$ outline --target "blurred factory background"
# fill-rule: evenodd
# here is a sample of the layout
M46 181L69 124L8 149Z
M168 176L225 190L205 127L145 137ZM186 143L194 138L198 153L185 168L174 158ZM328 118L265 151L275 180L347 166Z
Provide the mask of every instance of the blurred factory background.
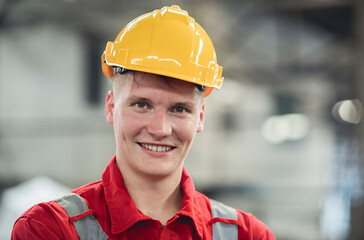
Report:
M198 135L185 164L193 178L197 189L210 196L242 210L253 213L267 225L279 240L364 240L364 203L363 199L364 165L364 135L362 105L364 101L364 0L286 0L262 1L225 0L185 1L136 0L132 1L100 0L0 0L0 195L0 239L8 239L13 222L32 202L50 200L68 190L99 179L115 148L112 126L107 124L104 117L104 98L112 83L101 74L100 58L107 41L113 40L124 25L139 15L167 5L177 4L186 9L209 34L216 48L219 64L224 67L224 87L207 98L204 132Z

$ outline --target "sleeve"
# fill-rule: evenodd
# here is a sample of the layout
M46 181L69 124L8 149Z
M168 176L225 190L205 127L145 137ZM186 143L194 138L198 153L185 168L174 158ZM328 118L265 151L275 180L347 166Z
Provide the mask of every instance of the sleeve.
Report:
M15 223L12 231L11 240L26 240L30 239L49 240L49 239L56 240L79 240L77 233L66 212L58 203L54 202L47 203L38 204L31 208L21 215Z
M273 234L264 223L259 220L253 215L249 213L245 213L239 210L238 211L238 218L241 225L239 228L238 234L238 238L244 240L242 239L257 240L276 240L276 239Z
M265 232L264 230L260 238L258 239L261 240L276 240L276 239L272 232L266 227Z

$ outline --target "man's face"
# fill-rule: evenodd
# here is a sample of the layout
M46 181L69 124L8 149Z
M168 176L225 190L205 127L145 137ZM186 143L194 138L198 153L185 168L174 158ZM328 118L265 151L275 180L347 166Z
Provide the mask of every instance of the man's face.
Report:
M182 168L183 162L190 148L196 133L202 131L203 126L204 108L204 100L194 84L174 79L167 78L152 74L137 72L126 76L119 76L113 81L124 81L118 83L115 92L109 92L106 101L105 111L108 123L113 124L116 141L116 152L118 165L122 172L131 172L140 176L159 177L164 177L174 174L179 174Z

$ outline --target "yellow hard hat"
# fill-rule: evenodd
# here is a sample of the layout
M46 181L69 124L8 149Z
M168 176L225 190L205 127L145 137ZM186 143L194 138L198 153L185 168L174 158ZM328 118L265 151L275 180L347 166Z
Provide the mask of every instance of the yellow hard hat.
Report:
M114 42L108 42L105 50L102 56L102 69L105 76L112 78L113 74L113 67L117 67L167 76L205 86L205 97L210 94L213 88L219 89L223 82L222 71L222 67L217 64L216 53L210 38L200 25L198 25L192 17L190 17L186 11L181 10L179 6L173 5L143 15L133 20L119 33Z

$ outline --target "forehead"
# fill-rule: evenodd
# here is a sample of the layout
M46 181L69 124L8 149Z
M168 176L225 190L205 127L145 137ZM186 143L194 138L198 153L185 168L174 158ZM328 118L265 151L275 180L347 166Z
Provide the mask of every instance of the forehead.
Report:
M180 80L168 77L148 73L140 72L132 72L124 76L122 75L116 76L114 80L113 79L114 84L123 95L128 94L146 93L155 94L165 94L172 97L190 99L191 101L196 100L196 101L201 98L203 99L203 94L197 88L195 84Z

